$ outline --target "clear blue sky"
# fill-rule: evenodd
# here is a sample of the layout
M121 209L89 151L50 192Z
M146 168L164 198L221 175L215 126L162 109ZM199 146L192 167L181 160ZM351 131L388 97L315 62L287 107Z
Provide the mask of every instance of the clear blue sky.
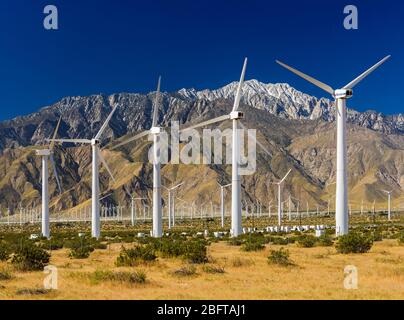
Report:
M274 59L280 59L312 75L334 87L344 85L387 54L391 54L393 58L357 87L350 106L359 110L374 109L388 114L404 112L402 94L404 87L404 2L395 0L339 1L310 0L280 1L259 0L245 1L230 0L202 1L157 0L149 1L123 0L116 1L88 0L1 0L0 5L0 88L1 104L0 119L7 119L32 112L57 101L64 96L122 92L146 92L154 90L158 73L163 75L163 91L174 91L183 87L216 88L238 79L243 57L249 56L248 78L255 78L264 82L287 82L299 90L318 96L328 95L276 65ZM343 9L346 4L357 4L359 11L359 31L348 31L343 28ZM46 4L56 4L59 10L59 31L46 31L43 27L43 9Z

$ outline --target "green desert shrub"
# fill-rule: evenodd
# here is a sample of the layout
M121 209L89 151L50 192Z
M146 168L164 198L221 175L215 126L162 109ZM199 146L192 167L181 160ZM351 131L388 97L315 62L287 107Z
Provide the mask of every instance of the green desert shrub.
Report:
M138 265L142 263L152 262L156 260L157 258L155 251L150 245L136 245L135 247L128 249L122 246L119 256L117 257L116 264L118 267L127 266L134 266Z
M94 249L102 250L106 250L108 248L107 244L102 242L96 241L91 244Z
M87 259L94 250L94 248L90 246L85 246L87 245L83 246L82 246L71 248L69 253L69 257L72 259Z
M232 246L240 246L242 245L244 241L239 237L232 237L228 239L227 243Z
M65 247L70 249L69 256L70 258L79 259L85 259L89 257L92 252L96 249L103 249L101 250L107 249L107 245L104 243L92 238L85 238L87 237L78 238L74 235L73 238L65 243Z
M188 240L182 237L182 238L167 239L167 238L152 240L150 246L163 257L181 257L191 263L204 263L208 261L207 254L207 242L202 239L196 239Z
M160 254L164 257L179 257L183 255L185 251L185 241L182 239L169 239L165 238L163 239L157 239L153 241L153 242L149 244Z
M66 247L70 249L69 253L69 257L73 259L87 259L94 250L94 247L92 246L90 241L85 238L74 238L73 240L66 243Z
M296 241L296 237L279 237L273 236L275 237L270 237L270 242L274 244L275 245L287 245Z
M16 247L15 252L13 253L11 262L18 270L25 271L29 271L42 270L49 262L50 258L50 254L45 250L39 247L33 243L29 241L28 242L24 242L20 245Z
M48 289L38 288L21 288L23 289L19 289L16 291L16 295L25 295L30 296L41 295L45 295L50 293L52 291Z
M343 254L356 253L364 253L368 252L371 248L373 244L372 237L358 232L352 232L347 235L340 236L336 245L336 251Z
M398 242L400 245L404 245L404 231L401 231L398 237Z
M0 242L0 261L7 261L9 259L11 251L11 249L7 243L5 242Z
M199 264L200 263L204 263L208 261L207 252L207 248L206 243L205 243L201 241L191 241L186 243L185 247L185 251L183 255L184 259L191 263Z
M290 260L290 256L289 251L283 248L278 249L280 250L272 250L271 249L270 254L268 257L268 263L271 264L282 266L291 266L295 264Z
M324 234L325 235L321 235L317 240L317 244L322 247L328 247L333 246L334 242L331 236Z
M248 240L241 246L241 250L246 252L261 251L265 249L265 246L263 242L259 240L255 239L250 239L252 240Z
M111 281L124 283L137 284L142 284L146 283L147 279L147 275L144 271L140 270L133 272L117 272L101 270L96 271L89 275L91 280L96 283L106 281Z
M239 257L234 257L230 262L232 267L237 267L235 268L242 267L247 267L251 266L255 264L254 260L250 259L246 259Z
M4 268L0 268L0 281L9 280L13 278L11 277L13 277L11 273L8 269Z
M225 273L225 271L224 267L215 265L205 265L203 266L203 270L205 273L214 274L221 274Z
M374 242L378 242L383 241L383 233L379 230L375 230L377 231L372 232L372 239Z
M64 247L64 243L63 239L46 239L42 241L41 241L39 245L42 249L49 250L53 251L62 249Z
M173 275L181 277L188 277L196 275L197 273L196 267L192 265L187 265L180 267L180 268L173 271Z
M299 237L298 237L297 241L297 245L300 247L305 248L310 248L314 247L317 241L317 238L311 235L304 235Z

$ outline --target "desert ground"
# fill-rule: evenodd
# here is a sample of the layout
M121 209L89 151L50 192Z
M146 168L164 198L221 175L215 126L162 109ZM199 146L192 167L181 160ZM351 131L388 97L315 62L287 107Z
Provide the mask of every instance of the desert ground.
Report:
M51 252L50 264L58 268L58 290L43 290L46 275L43 271L23 272L15 270L10 263L0 261L0 271L9 273L9 279L0 280L0 300L21 299L153 299L205 299L212 300L227 299L231 300L272 299L404 299L404 246L395 239L386 239L375 241L370 251L363 254L345 254L337 253L335 246L323 247L303 248L294 243L284 245L266 244L263 250L255 252L245 252L238 246L230 245L226 239L218 240L214 239L207 248L208 263L192 265L180 258L166 258L158 256L156 261L139 264L133 267L117 267L115 263L122 246L129 248L133 247L134 243L110 243L102 250L97 249L86 259L73 259L68 256L69 250L65 248ZM123 280L107 280L97 277L98 272L129 272L142 271L146 276L146 283L133 283ZM292 266L268 264L268 257L271 251L286 248L289 252ZM344 268L351 265L358 269L358 289L344 289ZM184 268L192 270L188 275L177 271Z

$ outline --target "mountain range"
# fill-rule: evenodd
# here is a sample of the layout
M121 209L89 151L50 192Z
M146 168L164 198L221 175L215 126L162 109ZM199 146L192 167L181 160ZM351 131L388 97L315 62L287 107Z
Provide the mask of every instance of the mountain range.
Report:
M13 213L18 206L40 206L40 160L33 152L52 134L60 115L62 120L58 136L68 138L90 138L94 136L115 103L119 106L103 137L104 153L117 179L114 184L105 172L101 170L101 188L104 193L113 192L106 202L128 205L130 200L129 194L137 194L151 199L151 166L147 162L147 151L151 143L146 140L112 151L107 148L117 139L123 139L137 132L150 128L154 93L147 94L127 93L81 97L67 97L52 105L44 107L37 112L0 123L0 208L10 208ZM248 128L256 128L258 140L271 152L271 157L261 151L257 157L258 173L243 178L243 200L251 204L259 201L265 206L276 199L274 187L270 182L280 178L290 167L293 171L284 188L285 200L290 196L293 208L318 207L325 208L332 199L334 191L332 185L335 180L335 112L334 102L324 98L319 99L301 92L286 84L265 84L255 80L245 81L241 103L247 117L243 121ZM380 206L385 206L386 198L383 189L393 190L393 206L404 207L404 114L387 116L377 111L358 112L350 108L348 112L349 174L351 205L357 208L363 201L367 207L374 201ZM162 105L159 111L159 124L167 128L173 119L183 124L193 123L230 113L238 82L234 82L216 90L182 89L176 92L162 94ZM87 205L91 194L91 155L88 146L68 146L56 148L55 156L63 187L63 193L59 195L51 175L50 186L52 210L62 210ZM231 182L231 172L229 165L166 165L162 168L164 184L168 186L179 181L186 182L178 191L178 197L190 203L202 204L208 201L219 202L216 182ZM223 129L230 126L227 121L218 126Z

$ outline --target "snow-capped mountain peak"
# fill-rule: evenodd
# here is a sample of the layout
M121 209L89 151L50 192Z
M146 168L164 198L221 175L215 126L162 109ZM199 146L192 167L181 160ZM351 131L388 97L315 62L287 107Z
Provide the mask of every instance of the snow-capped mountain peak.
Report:
M279 117L289 119L306 119L313 120L322 119L326 121L335 121L335 111L334 101L326 98L320 98L314 97L297 90L286 83L264 83L254 79L244 81L242 92L241 103L251 106L258 109L265 110ZM388 133L404 132L404 115L386 116L379 112L374 111L358 112L352 109L348 109L348 117L349 121L368 128ZM207 89L199 91L192 89L182 89L178 91L179 96L187 100L193 100L204 99L209 101L213 101L217 99L224 99L233 100L237 90L238 82L236 81L214 90Z
M328 115L333 104L329 99L319 99L303 93L295 89L286 83L268 84L253 79L244 82L242 92L241 103L246 104L261 110L266 110L283 118L296 119L314 119L321 118L324 114ZM218 99L234 99L235 94L238 86L238 82L234 82L214 90L207 89L199 91L192 89L182 89L178 91L179 95L186 99L204 99L211 101ZM332 120L327 116L324 120Z

